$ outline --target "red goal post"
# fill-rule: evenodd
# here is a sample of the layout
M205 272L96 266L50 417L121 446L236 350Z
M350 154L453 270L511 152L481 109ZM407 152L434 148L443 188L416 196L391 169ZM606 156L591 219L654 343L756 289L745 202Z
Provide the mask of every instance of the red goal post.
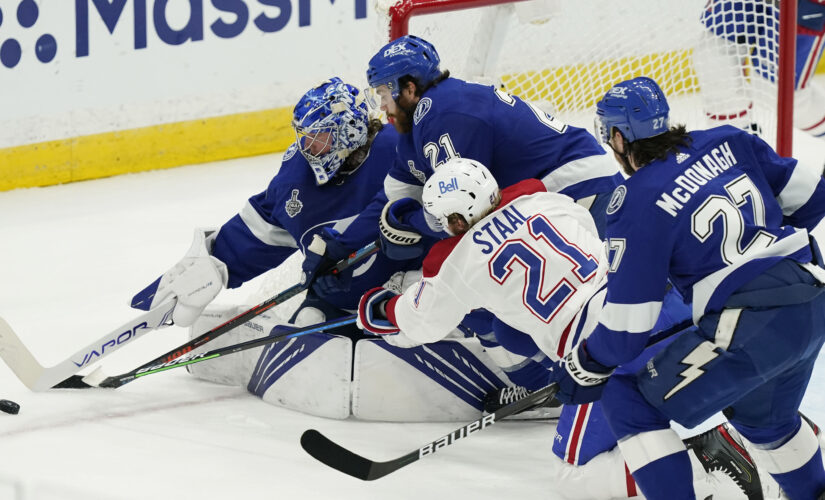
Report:
M791 156L797 0L739 0L741 4L770 6L772 15L755 15L748 26L769 41L760 61L756 44L740 43L710 34L712 29L719 31L733 28L699 22L703 11L722 1L732 4L732 0L539 0L377 0L377 9L389 35L386 41L411 33L433 42L442 57L443 66L459 78L493 83L520 97L539 102L550 112L575 125L590 128L592 105L611 85L625 79L643 75L656 78L672 102L674 122L685 122L694 129L725 123L741 126L752 121L783 156ZM472 60L471 71L464 66L465 60ZM564 53L574 53L574 58L564 57ZM484 74L475 74L481 66ZM469 42L470 48L458 47Z

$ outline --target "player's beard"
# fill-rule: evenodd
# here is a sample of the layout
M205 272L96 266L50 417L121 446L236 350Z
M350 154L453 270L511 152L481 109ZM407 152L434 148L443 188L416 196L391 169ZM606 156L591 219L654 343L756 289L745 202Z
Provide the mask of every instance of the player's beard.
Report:
M397 102L397 113L393 115L395 128L399 133L406 134L412 132L413 116L415 109L415 105L410 107L406 107Z

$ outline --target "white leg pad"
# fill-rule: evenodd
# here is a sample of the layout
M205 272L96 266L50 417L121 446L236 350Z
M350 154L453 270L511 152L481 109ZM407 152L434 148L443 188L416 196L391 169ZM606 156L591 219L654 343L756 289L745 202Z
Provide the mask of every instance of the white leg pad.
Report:
M465 421L480 418L484 395L497 388L507 385L507 378L489 357L475 338L447 340L406 349L389 345L382 339L361 339L356 345L354 365L352 415L359 419L396 422Z
M255 363L264 347L260 347L224 356L201 363L195 363L186 367L191 374L200 379L219 384L234 386L245 386L249 379ZM195 352L203 352L264 336L271 330L271 326L266 330L265 318L258 317L254 320L234 329L207 343ZM217 305L208 307L190 328L190 338L194 338L232 318L249 308L245 306L225 306Z
M352 340L346 337L322 333L315 333L291 339L287 342L269 345L257 363L247 389L258 395L267 403L313 415L336 419L347 419L350 415L350 394L352 366Z

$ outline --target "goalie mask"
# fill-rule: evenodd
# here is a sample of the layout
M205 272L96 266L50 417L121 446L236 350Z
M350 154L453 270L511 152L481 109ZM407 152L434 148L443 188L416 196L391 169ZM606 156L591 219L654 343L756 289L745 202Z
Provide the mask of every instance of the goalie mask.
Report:
M325 184L336 174L348 156L354 151L367 143L369 118L368 111L363 95L358 89L344 82L337 76L308 91L294 107L292 124L296 134L298 148L310 165L318 185Z
M412 35L406 35L395 40L381 48L369 62L367 73L367 80L372 89L386 84L394 99L398 99L399 90L399 79L408 75L416 79L420 86L426 86L441 75L439 56L434 46L425 40ZM373 106L378 107L377 102Z
M612 87L603 98L597 104L597 115L595 121L595 136L602 143L608 144L613 127L617 128L628 142L649 138L669 131L669 107L663 92L655 81L646 77L638 77L620 83Z
M455 235L449 228L448 218L453 214L460 214L471 227L493 210L500 200L499 189L497 183L487 168L477 161L463 158L455 158L449 160L437 169L433 175L428 179L423 189L422 199L425 210L431 215L437 218L447 232L451 235Z

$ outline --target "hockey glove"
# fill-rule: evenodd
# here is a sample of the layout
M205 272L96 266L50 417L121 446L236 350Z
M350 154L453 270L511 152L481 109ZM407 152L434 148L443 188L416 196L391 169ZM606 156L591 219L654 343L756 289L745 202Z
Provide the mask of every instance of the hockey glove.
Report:
M325 228L320 235L316 234L307 249L302 267L302 283L308 284L319 297L323 298L349 291L351 284L353 272L352 268L345 269L338 273L333 274L329 272L338 261L348 256L350 251L337 242L338 232L332 229Z
M383 253L392 260L404 260L417 258L425 251L421 233L410 221L413 215L423 210L419 202L411 198L404 198L394 201L390 201L385 205L379 218L380 246Z
M397 295L396 293L381 287L376 287L364 293L359 302L357 321L357 326L367 333L375 335L392 335L399 333L399 328L387 319L388 318L386 309L388 301Z
M562 359L557 362L553 370L554 381L559 385L559 391L555 397L564 404L582 404L592 402L600 399L602 391L614 368L604 366L588 355L586 347L586 341L583 341Z
M217 232L213 230L196 229L193 244L183 258L154 282L133 297L131 307L143 310L150 310L174 297L178 299L172 317L175 324L186 327L194 323L203 310L218 294L228 281L228 271L225 264L211 255L211 247Z

